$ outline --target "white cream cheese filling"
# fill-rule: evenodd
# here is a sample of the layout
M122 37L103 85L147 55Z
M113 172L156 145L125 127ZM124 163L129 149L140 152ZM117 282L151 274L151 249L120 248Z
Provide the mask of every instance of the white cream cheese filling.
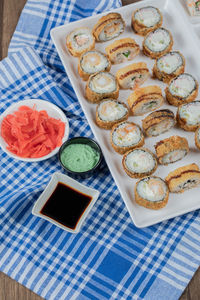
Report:
M113 121L118 120L122 118L127 114L128 110L125 106L118 102L113 100L105 100L107 101L102 101L98 107L98 114L100 119L104 121Z
M175 162L182 159L187 153L186 150L183 150L179 149L181 150L176 150L172 151L164 156L162 160L163 165L164 164L167 164Z
M157 64L158 69L162 72L169 74L173 73L178 68L183 64L182 58L178 52L170 52L158 59Z
M165 197L167 192L167 188L165 182L158 178L151 177L147 177L139 182L137 186L137 191L140 196L145 199L153 202L162 201Z
M109 63L107 58L101 53L97 51L89 51L83 54L83 55L80 63L83 70L85 72L89 74L90 74L105 70L107 67Z
M179 111L179 115L182 120L184 118L186 120L187 124L192 125L196 125L200 124L200 101L195 101L184 105L180 107Z
M170 93L175 96L185 98L189 96L195 88L196 87L196 83L194 79L191 75L185 73L178 76L178 77L173 80L169 86Z
M156 24L160 22L160 15L157 9L153 7L146 7L139 9L135 14L135 19L139 22L147 27L152 27L156 25Z
M106 72L101 72L92 77L90 81L89 86L94 92L99 93L107 93L114 92L116 89L116 81L115 77L111 74Z
M110 23L105 26L99 35L99 40L102 41L107 41L112 39L116 37L121 33L124 31L124 25L120 19L116 20L114 20L110 22Z
M114 144L120 147L125 147L133 145L138 143L141 139L141 132L138 126L135 125L127 122L123 122L125 123L120 124L115 130L112 135L112 139Z
M167 48L171 41L169 33L163 28L159 28L154 31L149 33L145 40L145 44L150 50L154 52L158 52L162 51Z
M85 27L81 28L78 28L71 32L69 36L69 40L72 44L72 48L76 49L80 51L85 49L89 47L92 43L93 45L94 38L90 29Z
M148 152L143 150L137 150L134 150L127 155L125 161L126 166L131 172L140 173L145 173L150 171L154 169L155 165L155 160L153 156Z

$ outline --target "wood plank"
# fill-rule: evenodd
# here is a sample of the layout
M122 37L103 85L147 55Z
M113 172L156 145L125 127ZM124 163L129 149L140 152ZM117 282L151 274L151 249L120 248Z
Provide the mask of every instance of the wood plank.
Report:
M24 6L27 0L0 0L0 59L1 59L7 56L7 51L9 43L18 21L21 11ZM32 292L20 284L10 278L6 275L0 272L0 300L41 300L42 298ZM180 300L196 300L200 299L200 267L192 279L188 286L180 298ZM138 1L136 0L122 0L123 5L126 5Z
M3 34L3 1L0 1L0 61L2 57L2 50Z
M22 10L26 2L26 0L0 0L0 3L3 3L3 19L2 17L3 24L2 28L3 28L2 40L1 53L1 58L3 58L7 56L7 52L10 41L11 38L15 29Z
M31 291L25 287L9 277L1 272L0 273L0 299L3 300L43 300L43 298L42 298Z
M0 274L0 299L5 300L5 276L1 271Z
M199 300L200 298L200 266L194 275L188 286L189 292L189 298L187 299L192 300Z

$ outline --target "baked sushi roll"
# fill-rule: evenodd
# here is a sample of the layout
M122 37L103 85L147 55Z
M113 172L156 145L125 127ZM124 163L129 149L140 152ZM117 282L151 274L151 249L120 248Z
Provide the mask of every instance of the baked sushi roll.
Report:
M101 72L91 75L89 78L86 85L86 96L87 100L93 103L96 103L101 101L102 99L109 98L117 99L119 94L119 87L116 79L111 73L107 72Z
M138 181L135 186L135 200L138 205L151 209L157 210L162 208L167 205L169 194L169 190L167 185L164 180L159 177L153 176L150 176L143 178Z
M100 18L97 23L93 28L93 34L97 42L103 42L108 41L119 36L124 30L125 28L125 23L120 14L118 13L110 13Z
M191 75L187 73L184 73L179 75L173 79L169 82L169 86L165 89L166 94L166 98L170 105L178 106L184 103L188 103L193 101L197 96L198 92L198 83L195 78Z
M143 115L154 110L158 109L163 104L164 100L163 96L162 95L162 91L160 87L158 86L147 86L145 87L136 89L129 97L127 101L130 108L132 112L135 116Z
M96 121L97 125L101 128L107 129L111 129L114 124L127 120L129 115L129 111L127 105L119 101L112 99L104 99L97 105L96 112Z
M149 71L146 64L147 63L141 62L137 63L134 63L120 69L116 72L116 77L120 87L123 89L134 89L144 83L144 82L149 76Z
M172 79L183 73L184 73L185 65L185 59L182 54L178 51L172 51L170 52L165 54L156 60L156 61L153 68L153 76L166 83L169 83L171 79Z
M106 52L110 60L113 64L118 64L124 62L129 61L133 59L139 54L140 50L140 49L139 45L135 42L135 40L131 38L125 38L123 39L117 40L113 42L113 43L106 47Z
M151 6L147 6L147 7L140 8L133 12L131 21L133 30L138 34L143 36L161 26L162 26L163 17L159 9Z
M157 136L169 130L174 126L176 122L174 114L171 110L167 109L163 109L150 113L146 118L142 120L142 124L143 130L147 136L152 137Z
M133 178L140 178L153 174L157 168L157 160L154 154L149 150L145 148L137 148L135 149L129 150L129 151L125 153L122 160L122 164L124 169L128 176L132 177Z
M139 147L143 146L144 142L144 137L142 132L139 126L131 122L125 121L124 121L113 126L111 132L111 144L115 151L119 153L119 154L123 154L129 150Z
M183 137L177 136L172 136L170 137L165 139L158 142L155 146L156 153L157 157L159 163L163 165L169 165L167 164L173 163L182 159L183 158L187 155L189 151L189 147L187 139Z
M171 50L173 45L173 39L171 34L167 29L163 28L158 28L146 35L143 42L143 53L147 56L152 58L153 59L157 58L163 55Z
M179 126L183 129L187 131L195 131L200 125L200 101L194 101L192 102L180 105L178 108L177 113L177 122Z
M80 76L81 76L83 80L88 80L89 76L95 73L102 71L110 71L111 65L111 64L107 56L99 51L95 50L91 50L84 53L80 56L78 66L78 72Z
M195 132L195 143L196 147L200 150L200 127L198 127Z
M186 190L196 187L200 184L200 174L199 167L194 163L176 169L168 174L168 175L165 179L171 193L181 193L185 191Z
M95 39L90 29L86 27L81 27L74 30L67 36L66 43L68 49L71 54L72 55L76 57L81 55L83 52L88 51L94 48L95 46Z

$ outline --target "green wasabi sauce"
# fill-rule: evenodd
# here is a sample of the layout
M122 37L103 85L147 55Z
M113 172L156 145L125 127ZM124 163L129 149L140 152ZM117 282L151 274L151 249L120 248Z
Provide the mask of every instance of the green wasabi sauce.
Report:
M83 172L91 170L98 162L100 157L100 154L94 149L90 146L86 144L72 144L68 146L61 152L61 154L60 158L63 165L70 170L76 172Z

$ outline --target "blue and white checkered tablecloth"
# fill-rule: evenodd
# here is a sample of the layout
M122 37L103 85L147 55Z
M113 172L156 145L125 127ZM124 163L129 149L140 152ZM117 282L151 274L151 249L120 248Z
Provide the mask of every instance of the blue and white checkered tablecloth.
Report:
M178 299L190 280L200 263L200 211L196 211L144 229L139 229L134 226L105 163L99 175L81 181L100 191L100 196L85 222L79 234L71 234L64 231L46 221L32 215L31 211L34 203L50 179L52 173L56 171L62 171L56 156L46 161L35 163L27 163L15 160L8 156L0 150L1 181L0 190L0 270L48 300L79 299L122 299L169 300ZM12 103L23 99L34 98L39 98L53 102L62 108L67 114L70 124L70 137L81 135L93 136L81 109L59 58L50 38L50 29L56 26L98 13L121 5L120 1L112 0L87 0L87 9L85 0L70 1L66 0L28 0L20 19L10 45L8 57L0 63L0 105L1 113Z

